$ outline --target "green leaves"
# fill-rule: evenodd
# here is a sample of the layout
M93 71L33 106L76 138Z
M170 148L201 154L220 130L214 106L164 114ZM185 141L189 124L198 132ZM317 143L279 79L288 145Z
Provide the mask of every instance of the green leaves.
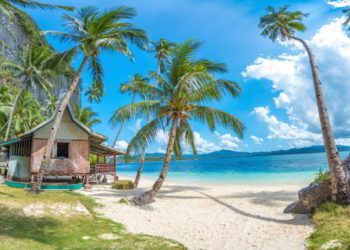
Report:
M195 138L190 123L191 120L197 120L207 125L213 131L220 125L242 136L244 129L244 125L234 116L223 111L204 106L208 102L220 100L224 95L228 94L235 98L242 91L237 83L226 79L219 79L214 75L217 73L223 73L227 71L225 64L204 59L196 59L195 55L201 43L191 40L189 40L181 44L173 45L170 53L164 51L166 62L158 73L154 72L150 72L151 79L149 79L137 74L128 82L121 86L121 92L135 94L145 100L119 108L113 115L110 120L112 126L138 118L150 119L153 121L144 126L134 137L129 144L128 153L132 152L137 153L143 152L149 143L153 142L158 129L162 128L165 132L170 124L175 124L176 130L174 144L172 149L177 157L181 159L184 144L188 145L194 154L196 154ZM149 83L152 78L155 82Z
M48 10L61 9L70 11L74 10L74 7L59 5L55 5L47 4L35 1L29 0L0 0L0 5L18 5L25 8L40 9L50 9Z
M101 123L101 120L97 118L97 113L93 111L90 107L86 107L82 108L76 105L74 105L74 111L76 116L79 121L88 127L91 128L95 125Z
M303 23L304 18L308 16L308 14L297 11L288 11L289 6L283 6L279 8L275 9L275 8L271 6L267 8L267 14L260 18L259 28L263 29L261 35L269 37L274 42L278 37L282 40L286 40L295 34L296 30L302 32L306 30L306 26Z
M73 44L73 50L78 50L83 56L88 58L89 62L88 66L92 76L92 82L86 93L90 102L94 101L99 102L104 93L103 70L99 57L102 51L121 53L133 60L133 55L129 48L130 43L144 49L148 46L148 39L146 33L131 23L125 21L135 17L137 12L132 8L123 6L106 10L100 10L94 7L87 7L79 9L75 16L65 14L63 17L66 30L65 32L57 31L46 31L44 34L52 35L61 41Z

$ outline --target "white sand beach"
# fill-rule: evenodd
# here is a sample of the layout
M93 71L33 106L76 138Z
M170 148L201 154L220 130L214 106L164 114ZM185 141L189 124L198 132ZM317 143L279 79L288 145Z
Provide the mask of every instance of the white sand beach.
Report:
M126 205L118 204L120 198L129 197L144 190L152 185L152 181L142 179L140 190L134 191L121 191L113 190L108 186L97 186L90 190L79 191L95 198L100 203L104 205L101 211L103 215L113 220L124 224L129 231L136 233L142 233L161 236L179 241L190 249L304 249L305 239L313 229L308 216L283 214L283 210L287 204L295 199L300 186L286 185L280 184L273 186L256 185L252 186L244 185L215 185L211 184L199 185L187 185L179 183L167 183L160 193L156 202L141 208Z

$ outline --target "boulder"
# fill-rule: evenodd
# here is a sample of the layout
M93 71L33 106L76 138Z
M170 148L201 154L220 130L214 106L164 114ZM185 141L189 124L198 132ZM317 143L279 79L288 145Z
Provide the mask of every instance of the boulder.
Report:
M311 211L315 208L326 202L331 200L332 195L331 184L330 180L326 180L321 183L314 182L309 185L309 186L304 188L300 190L298 194L299 198L299 200L302 204L305 207Z
M284 213L288 213L303 214L308 214L312 211L311 210L303 205L301 201L298 200L290 204L285 208Z

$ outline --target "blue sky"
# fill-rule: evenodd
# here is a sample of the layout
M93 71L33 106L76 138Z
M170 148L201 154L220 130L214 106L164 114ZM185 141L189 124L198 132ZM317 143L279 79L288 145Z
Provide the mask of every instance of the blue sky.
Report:
M77 0L73 1L61 0L60 4L72 5L78 7L91 5L106 8L123 5L134 7L138 13L135 22L139 27L145 29L152 41L164 38L176 42L180 42L190 38L202 41L203 45L198 56L226 63L229 69L229 73L224 75L225 78L239 82L244 90L242 94L238 99L226 98L212 106L234 114L240 118L247 127L243 140L237 140L232 132L219 127L216 133L212 133L200 124L193 123L194 129L197 133L198 144L200 151L205 152L221 149L229 149L243 151L262 151L299 146L303 146L320 143L318 127L298 118L303 117L302 112L308 112L309 108L300 108L298 116L292 106L293 96L286 81L282 87L280 78L267 72L262 72L264 66L269 67L275 57L278 65L286 64L286 59L296 67L296 59L305 64L306 59L298 48L274 43L260 36L260 32L257 26L260 16L265 13L265 8L269 5L279 6L289 4L292 9L297 9L311 14L306 23L308 30L300 36L306 39L312 39L319 31L323 27L342 15L340 11L322 0L284 1L269 1L249 0L245 1L219 0L132 0L125 1L108 0ZM82 106L90 106L99 113L99 118L104 122L95 126L94 130L108 136L111 144L117 129L111 129L108 120L115 109L130 102L130 97L119 93L119 85L124 82L134 73L146 74L150 70L155 70L155 61L152 54L144 52L134 48L135 62L133 63L123 56L114 54L107 54L102 57L105 74L105 95L100 103L90 104L82 95ZM62 30L61 11L51 11L27 10L38 23L42 30ZM135 133L135 121L124 128L120 137L121 145L125 145ZM165 145L162 141L164 136L160 135L157 142L150 146L149 152L162 151ZM288 105L279 105L274 98L278 98L283 91L291 100ZM70 46L64 45L53 39L49 38L49 42L60 52ZM283 130L295 131L298 135L285 138ZM84 87L90 83L90 75L86 72L83 77ZM291 60L279 56L286 53L291 56L300 56ZM344 132L340 139L346 140L348 134ZM257 58L266 59L262 62L256 62ZM310 84L309 79L305 79L305 84ZM327 63L324 59L322 63L327 67ZM276 133L275 129L281 129L280 133ZM57 2L49 0L44 2L52 3ZM344 42L346 46L348 41L344 37ZM348 124L346 119L342 124Z

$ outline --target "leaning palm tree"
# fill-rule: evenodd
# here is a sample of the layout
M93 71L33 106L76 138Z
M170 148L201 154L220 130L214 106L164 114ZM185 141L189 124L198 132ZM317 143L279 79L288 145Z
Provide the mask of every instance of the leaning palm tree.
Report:
M10 133L10 129L12 125L13 113L14 115L19 99L23 93L30 88L35 89L41 89L47 92L51 89L53 80L53 79L63 72L64 74L68 64L66 60L70 61L69 57L64 59L64 56L60 54L54 54L52 51L45 47L36 47L38 48L26 47L23 51L20 61L16 63L4 60L0 61L0 72L9 72L16 81L18 86L21 86L16 94L9 114L6 132L4 137L4 141L8 140Z
M286 40L292 40L301 43L305 49L309 58L316 98L320 121L324 143L327 154L331 177L333 200L343 204L350 203L350 190L349 183L347 182L342 162L339 156L336 145L335 140L333 136L332 129L321 85L319 69L317 68L315 57L310 47L306 41L295 35L296 32L303 32L306 28L302 21L308 15L299 11L288 11L288 5L277 9L271 7L267 7L267 15L261 17L259 27L263 29L262 35L267 37L274 41L277 39Z
M38 176L38 185L33 185L33 190L40 190L40 185L44 171L49 165L50 157L54 142L65 110L74 92L78 87L80 80L80 76L88 64L93 79L92 88L95 94L97 89L98 97L103 95L103 69L100 60L100 55L102 51L113 52L118 52L132 58L132 54L128 46L128 41L142 48L146 48L148 41L146 33L142 30L137 28L131 23L124 21L133 18L136 14L133 8L125 7L114 8L110 10L100 11L96 8L92 7L86 7L79 10L76 16L65 15L63 16L67 30L66 32L54 31L47 31L46 34L50 34L58 38L63 42L71 42L74 46L70 51L80 52L82 56L82 60L79 67L74 76L72 82L58 108L58 112L53 123L53 125L43 157Z
M84 108L77 106L79 105L74 105L74 111L76 116L78 120L86 126L90 128L91 128L95 125L101 123L101 120L97 118L97 113L93 111L90 107L84 107Z
M239 86L234 82L222 79L217 79L214 74L226 72L226 68L224 64L218 63L203 59L195 59L194 55L201 44L191 40L178 45L171 53L170 59L163 74L157 76L158 87L149 83L142 89L142 94L146 95L146 100L127 105L116 110L113 115L112 120L115 123L124 123L136 117L140 117L149 118L148 123L142 128L137 133L128 145L127 154L134 153L140 153L144 151L148 144L154 141L158 131L161 127L162 121L166 124L169 131L169 135L167 147L162 169L159 176L152 189L133 199L133 203L140 205L151 203L162 186L169 170L171 156L173 152L179 159L182 155L183 141L190 146L194 154L196 154L196 150L194 134L189 122L191 120L196 120L205 123L213 132L219 124L235 132L241 137L245 126L234 116L223 111L205 106L206 102L216 101L220 100L227 91L233 96L237 96L240 91Z

